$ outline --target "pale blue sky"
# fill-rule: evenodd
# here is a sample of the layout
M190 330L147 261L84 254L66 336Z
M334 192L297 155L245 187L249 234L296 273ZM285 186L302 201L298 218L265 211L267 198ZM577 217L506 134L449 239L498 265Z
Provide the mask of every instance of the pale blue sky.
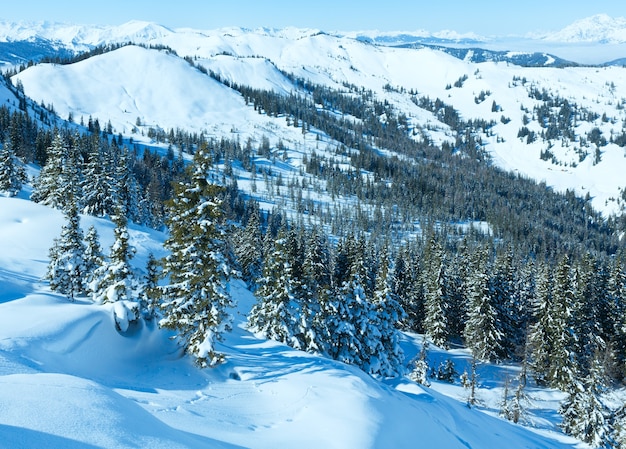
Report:
M449 29L463 33L472 32L482 35L522 35L528 32L558 30L579 19L602 13L615 17L626 17L626 2L619 0L515 0L511 2L487 0L431 0L427 1L393 0L348 0L316 0L312 1L288 0L180 0L172 1L150 0L107 0L102 2L79 0L14 0L3 2L0 12L0 20L9 21L27 20L38 21L45 20L81 24L118 25L132 19L151 21L173 28L184 27L211 29L228 26L239 26L253 28L264 26L278 28L289 26L317 28L327 31L348 31L361 30L402 31L425 30L433 32Z

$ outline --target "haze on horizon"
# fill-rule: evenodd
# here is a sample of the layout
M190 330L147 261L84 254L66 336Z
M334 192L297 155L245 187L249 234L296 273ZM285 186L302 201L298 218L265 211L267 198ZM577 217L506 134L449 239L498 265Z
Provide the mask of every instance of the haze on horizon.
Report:
M229 2L182 0L174 4L166 2L112 0L96 8L86 8L84 2L76 0L61 0L53 2L46 0L28 0L21 2L7 2L0 13L0 20L13 22L22 21L47 21L91 25L119 25L134 19L153 22L172 28L212 29L233 26L248 28L280 28L291 27L320 29L327 31L354 31L369 30L392 31L411 31L422 30L434 33L449 30L462 34L471 33L482 36L523 36L529 33L556 31L578 20L598 14L606 14L614 18L626 16L626 6L612 0L600 0L589 2L580 0L547 2L538 0L508 3L479 0L470 3L457 0L445 2L423 2L407 3L400 0L378 1L341 1L320 0L309 7L284 0L261 2L250 0L236 0Z

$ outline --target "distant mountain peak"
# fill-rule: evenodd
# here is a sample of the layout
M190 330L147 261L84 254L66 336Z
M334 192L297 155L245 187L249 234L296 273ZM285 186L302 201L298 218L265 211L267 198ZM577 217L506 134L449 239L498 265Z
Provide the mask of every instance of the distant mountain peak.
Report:
M470 44L474 44L488 41L488 38L472 33L466 33L462 34L451 30L444 30L434 33L425 30L405 31L386 31L368 30L366 31L345 32L337 33L338 35L383 45L401 45L415 43L442 43L457 44L461 43Z
M626 43L626 18L622 17L614 18L606 14L598 14L577 21L559 31L543 36L543 40L552 41L578 43L583 42L612 43L610 44Z

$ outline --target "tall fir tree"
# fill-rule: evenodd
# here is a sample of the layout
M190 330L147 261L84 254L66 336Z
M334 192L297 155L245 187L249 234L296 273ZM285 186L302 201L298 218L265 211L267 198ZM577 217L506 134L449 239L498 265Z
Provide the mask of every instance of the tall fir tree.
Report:
M99 235L95 227L92 224L89 228L85 237L85 252L84 256L85 262L85 279L86 285L89 285L93 278L97 269L104 263L104 256L100 244Z
M115 200L114 189L115 185L113 173L107 165L106 162L105 152L109 149L101 147L99 140L93 145L93 149L88 154L88 160L83 169L84 176L82 183L82 189L84 193L83 206L83 212L95 216L109 216L113 215L115 208Z
M297 335L298 322L301 311L298 300L294 295L295 291L293 272L293 266L288 256L286 230L281 230L275 241L274 250L266 256L263 271L263 276L259 281L260 286L256 292L258 300L252 309L248 318L250 329L261 333L268 338L281 342L298 349L302 349L302 342Z
M331 255L327 240L318 229L313 229L309 234L306 245L303 266L304 281L303 312L300 321L305 344L308 351L324 353L326 345L324 337L325 330L325 317L322 311L326 309L324 303L328 298L328 293L331 287Z
M575 289L572 306L572 323L574 338L573 345L580 376L586 376L589 371L591 362L599 348L606 346L606 342L602 337L602 331L599 319L599 313L600 305L607 293L600 288L601 270L599 265L590 254L585 254L573 269L574 285Z
M530 366L533 371L538 384L543 385L548 384L548 374L550 363L550 354L552 347L552 342L553 334L550 332L552 319L552 273L549 267L541 264L538 268L535 297L535 301L533 305L532 322L529 327L529 331L527 344L530 355Z
M258 209L258 205L253 208L248 217L248 220L244 228L235 233L236 244L234 246L235 255L239 264L241 271L241 275L250 287L254 287L256 280L261 277L262 272L263 250L263 242L259 207Z
M81 197L80 190L80 177L78 156L78 152L67 145L60 133L57 133L47 151L48 157L45 165L42 169L34 184L33 191L31 197L33 201L62 210L72 206L68 203L73 200L78 205L78 201Z
M446 313L449 331L449 339L454 339L459 340L463 338L468 314L468 284L470 279L471 261L471 250L465 238L451 257L451 261L447 270L449 274L448 277L449 290Z
M496 311L496 328L501 335L497 355L501 358L510 358L522 353L525 343L524 306L516 289L517 282L516 275L516 269L514 265L512 248L509 247L497 255L493 267L493 273L491 277L491 292L493 299L492 303Z
M224 254L224 245L220 222L222 215L219 197L222 188L207 181L212 163L207 146L203 145L195 152L193 162L188 169L188 179L175 185L175 196L167 205L168 213L167 224L170 234L163 247L171 252L163 262L163 277L169 281L163 288L162 313L161 326L175 331L184 350L195 358L196 364L201 367L215 366L224 360L224 355L217 350L216 344L231 327L231 316L228 309L234 305L228 290L228 282L231 270Z
M52 290L67 295L70 300L74 301L76 296L85 293L87 287L84 283L86 275L88 271L84 258L85 250L85 245L83 239L83 233L80 227L80 218L75 205L70 205L65 213L67 222L62 228L60 237L55 240L53 245L50 250L50 260L45 278L50 282L50 286Z
M425 334L429 337L435 345L445 348L447 348L449 335L446 311L449 291L447 282L445 253L440 243L432 236L427 249L427 269L423 271L425 290L425 314L423 326Z
M363 345L363 336L370 330L368 326L369 312L369 303L366 297L364 282L367 276L363 258L365 249L363 241L357 241L352 235L344 243L338 256L342 262L341 271L336 272L336 280L342 279L342 285L336 285L331 297L324 302L325 308L323 312L326 324L325 335L327 352L332 358L348 364L353 364L362 368L367 358L367 353ZM339 263L335 263L338 268Z
M365 345L370 355L367 361L367 371L371 374L379 375L385 377L395 377L403 372L404 354L399 344L400 336L397 327L404 316L404 311L392 294L390 283L390 270L388 257L385 250L381 257L371 306L372 316L368 324L375 329L365 335Z
M607 292L610 309L609 313L614 319L613 324L611 341L613 341L616 358L616 372L615 377L622 378L626 378L626 273L623 262L620 258L615 258L612 264L608 284ZM624 429L626 437L626 426Z
M572 318L572 305L574 301L575 293L573 287L573 278L570 257L566 255L562 257L555 270L552 298L552 306L549 312L549 319L547 326L548 337L551 345L550 350L548 377L551 386L564 390L573 383L573 379L577 377L577 367L573 345L575 337L573 333Z
M11 197L17 196L23 185L27 180L26 172L22 163L14 153L11 142L7 139L0 150L0 195L5 195Z
M412 332L423 333L424 309L424 303L423 284L420 265L420 259L416 252L406 246L400 250L396 256L393 268L391 286L393 295L405 312L401 325L404 329Z
M130 261L134 255L134 249L130 245L126 218L124 209L120 206L112 219L115 224L114 233L114 242L110 249L109 256L95 271L90 287L94 303L112 303L120 301L134 301L138 299L137 294L138 285Z
M469 282L468 317L465 328L465 343L471 349L473 354L478 360L487 361L495 360L502 351L501 343L503 335L498 327L498 313L494 301L495 296L490 282L488 262L488 248L483 248L476 251L472 267L471 278Z
M574 379L568 389L569 393L568 397L561 405L559 412L562 416L561 428L567 433L596 448L616 447L616 443L608 409L602 400L602 394L606 389L606 381L602 365L599 359L595 358L592 362L589 373L582 382Z

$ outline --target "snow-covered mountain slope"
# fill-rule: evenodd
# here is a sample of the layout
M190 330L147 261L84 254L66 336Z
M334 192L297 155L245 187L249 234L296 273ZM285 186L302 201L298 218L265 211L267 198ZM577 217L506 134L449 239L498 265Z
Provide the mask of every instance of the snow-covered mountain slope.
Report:
M174 32L163 26L148 22L138 21L131 21L119 26L103 26L68 24L48 22L24 22L20 23L0 22L0 42L33 41L37 39L43 39L65 47L69 50L80 51L88 48L113 42L118 42L142 40L149 40L166 36Z
M175 448L264 448L287 447L340 449L439 447L454 449L497 447L536 448L565 448L575 443L557 432L554 421L541 416L553 416L558 393L537 390L534 408L541 403L547 407L533 413L537 433L490 416L477 409L469 409L460 401L437 392L442 391L454 396L463 388L446 384L425 389L405 379L383 382L370 378L358 369L259 338L246 331L243 324L253 299L242 283L233 282L230 290L239 303L234 330L220 346L228 361L216 369L199 370L182 356L166 331L156 330L154 323L144 322L124 335L115 330L111 305L100 306L79 298L75 303L51 291L39 280L45 271L48 249L63 223L62 213L23 199L0 197L0 404L0 448L61 447L129 448L134 447ZM133 263L142 267L149 252L158 253L164 235L134 226L130 230L130 242L138 251ZM504 367L486 367L480 378L485 387L478 392L486 410L496 408L501 392ZM97 226L105 248L112 243L111 222L83 215L82 227ZM407 355L415 354L417 337L406 335L404 345ZM460 365L467 353L452 354Z
M56 92L54 100L49 98L62 117L72 111L75 117L90 116L111 119L117 130L128 135L139 117L154 126L159 125L166 128L178 127L184 123L191 129L209 128L219 113L227 121L236 119L230 114L239 114L244 107L243 101L222 85L196 70L189 70L189 65L179 58L160 52L155 52L136 47L126 47L116 52L87 60L80 64L69 66L41 65L21 75L20 79L29 86L29 95L33 98L45 99L52 90ZM44 79L45 85L40 84Z
M610 43L614 44L621 43L626 43L626 18L613 18L605 14L599 14L575 22L559 31L545 35L543 39L550 41L567 42L591 42Z
M455 138L433 114L417 107L407 92L417 92L417 97L438 98L455 108L464 120L483 120L496 123L483 137L483 144L498 165L546 183L560 190L573 189L582 197L589 193L595 207L607 213L622 212L617 200L625 184L620 173L626 172L624 148L611 143L596 150L588 142L587 133L597 127L606 140L622 134L626 93L626 69L619 67L600 68L596 67L534 68L494 62L474 63L469 56L462 60L432 48L396 48L377 46L346 37L333 36L311 30L251 31L231 29L202 33L189 30L148 34L157 37L145 39L144 44L166 46L229 82L287 94L296 89L282 72L340 90L348 85L371 90L379 99L388 101L408 117L413 127L422 129L436 144L446 140L454 143ZM25 93L37 102L52 105L62 117L97 117L102 123L111 122L116 132L131 136L138 121L146 126L207 132L211 136L258 137L262 134L302 145L303 151L319 145L315 140L308 142L282 119L261 116L245 103L241 95L218 83L175 55L133 47L125 47L75 64L34 66L15 76L24 85ZM546 92L549 97L576 106L588 120L576 120L572 126L575 137L572 141L518 138L523 126L540 136L547 122L538 122L535 109L546 103L536 99L536 92ZM551 107L555 117L561 105Z

